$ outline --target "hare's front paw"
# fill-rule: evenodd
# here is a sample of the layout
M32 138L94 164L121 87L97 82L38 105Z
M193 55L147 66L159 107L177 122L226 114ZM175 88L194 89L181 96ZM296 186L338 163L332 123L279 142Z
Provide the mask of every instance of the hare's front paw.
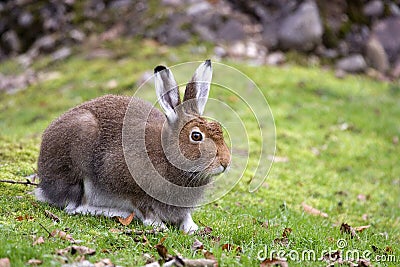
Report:
M183 220L180 225L180 230L181 230L188 234L194 234L199 228L194 222L190 214L188 213Z

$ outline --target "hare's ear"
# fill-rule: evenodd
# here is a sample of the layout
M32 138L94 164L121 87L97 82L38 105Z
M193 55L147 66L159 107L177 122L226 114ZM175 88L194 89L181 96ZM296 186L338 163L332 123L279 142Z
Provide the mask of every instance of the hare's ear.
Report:
M156 92L158 99L160 105L164 111L167 118L171 123L177 120L177 114L175 109L180 103L179 89L177 84L171 71L167 68L163 66L158 66L154 69L155 77L155 84Z
M190 82L187 84L185 92L183 102L187 101L184 106L186 112L191 113L198 115L202 115L208 98L212 76L212 68L210 60L207 60L199 66L196 70Z

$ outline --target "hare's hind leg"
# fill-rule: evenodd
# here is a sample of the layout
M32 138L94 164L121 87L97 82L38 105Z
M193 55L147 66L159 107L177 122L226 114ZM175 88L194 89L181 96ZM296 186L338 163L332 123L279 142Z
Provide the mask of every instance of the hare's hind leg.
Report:
M38 200L43 201L61 208L66 208L70 209L80 205L83 197L84 191L83 178L92 175L92 161L93 147L96 143L98 132L98 127L97 120L90 111L82 109L75 109L66 113L53 122L46 130L43 135L42 140L38 163L38 175L40 179L40 183L38 188L35 193Z

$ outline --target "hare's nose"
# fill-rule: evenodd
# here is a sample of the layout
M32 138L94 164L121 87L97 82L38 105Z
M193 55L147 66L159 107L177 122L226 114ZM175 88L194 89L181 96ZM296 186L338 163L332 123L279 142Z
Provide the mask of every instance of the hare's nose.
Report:
M229 164L226 162L222 162L220 163L223 168L223 170L224 172L227 168Z

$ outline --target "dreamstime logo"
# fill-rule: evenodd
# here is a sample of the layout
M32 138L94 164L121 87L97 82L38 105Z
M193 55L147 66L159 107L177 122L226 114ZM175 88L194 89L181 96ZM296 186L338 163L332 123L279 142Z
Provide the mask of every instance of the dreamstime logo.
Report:
M167 114L168 120L160 124L160 113L153 110L159 104L154 87L154 75L141 85L135 92L134 96L149 101L152 105L139 101L135 98L130 102L125 115L122 138L125 158L129 170L136 183L150 196L165 204L183 207L189 207L207 204L225 195L237 184L246 172L246 176L251 176L248 185L249 192L253 192L258 189L269 173L275 152L275 126L272 113L263 93L251 79L238 70L230 66L219 63L212 63L212 81L207 83L201 75L207 76L206 63L196 62L188 62L170 67L157 77L168 95L168 100L177 104L173 110L178 118L174 124L170 121L171 114ZM224 133L224 139L230 149L231 155L230 170L214 177L210 183L202 184L200 180L207 177L215 158L219 156L216 152L221 143L214 142L212 138L205 138L203 146L200 146L200 156L194 157L184 144L184 138L189 138L185 128L195 116L189 116L188 110L195 105L204 105L207 101L203 116L209 121L216 121L220 123ZM195 103L190 103L193 99L184 100L190 93L185 92L185 97L183 101L177 100L172 93L178 86L182 89L195 79L195 86L203 87L210 86L210 94L198 95ZM180 183L180 179L190 179L185 183ZM165 110L165 103L161 103L161 110ZM192 201L198 198L202 201ZM167 158L167 163L162 159ZM176 169L183 170L179 173ZM199 81L197 76L201 76Z
M352 249L348 248L348 242L344 239L338 239L336 243L337 248L330 248L326 249L319 252L315 250L311 249L296 250L270 249L269 250L266 244L263 249L258 250L257 258L261 261L268 259L272 259L276 258L288 260L296 262L301 261L325 261L333 263L335 262L346 261L358 262L359 260L363 260L377 262L395 262L399 260L395 255L390 254L374 255L372 251L368 250L364 250Z

